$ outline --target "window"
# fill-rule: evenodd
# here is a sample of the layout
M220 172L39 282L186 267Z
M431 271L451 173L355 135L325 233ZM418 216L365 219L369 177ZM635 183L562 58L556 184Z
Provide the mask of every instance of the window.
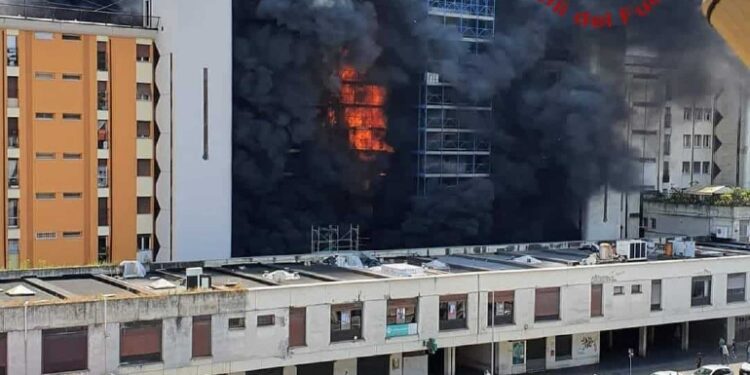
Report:
M7 61L7 66L14 67L18 66L18 58L17 39L17 35L6 35Z
M150 128L150 122L144 121L138 121L137 124L137 137L140 138L150 138L151 129Z
M19 148L19 135L18 122L18 118L8 118L8 148Z
M19 267L19 239L8 239L8 268L15 269ZM4 353L0 352L0 357Z
M691 136L689 135L684 135L683 138L683 147L686 148L690 148L691 146Z
M691 306L702 306L711 304L711 276L704 276L700 277L693 277L692 279L691 302Z
M151 45L146 45L138 44L136 47L136 55L137 61L142 62L149 62L150 60Z
M137 247L138 251L151 250L151 235L149 234L138 234L137 237Z
M268 315L259 315L257 318L257 327L274 326L275 324L275 315L270 314Z
M657 311L661 310L661 280L652 280L651 285L651 311Z
M692 110L691 108L685 108L684 111L684 120L691 120Z
M42 373L46 374L79 371L83 371L88 369L88 332L87 327L77 327L73 328L55 329L42 330Z
M560 287L554 287L552 288L539 288L535 290L535 321L540 321L559 320L560 318L559 310L560 302Z
M655 218L651 218L651 229L656 229L656 220Z
M107 71L107 42L97 42L97 71Z
M81 40L81 36L76 34L62 34L62 39L64 40L75 41L79 41Z
M19 225L19 199L8 199L8 226L11 228L17 228Z
M682 165L682 172L683 174L687 174L690 173L690 162L683 162Z
M39 200L54 200L56 196L56 194L54 193L43 192L39 193L36 193L36 199Z
M572 358L572 335L564 335L560 336L555 336L555 360L558 361L564 360L568 360Z
M700 135L695 135L694 138L693 144L695 148L701 148L701 144L702 136Z
M664 155L669 156L671 153L671 135L669 134L665 134L664 137L663 143Z
M36 235L36 239L39 240L54 240L57 238L55 232L37 232Z
M77 81L81 80L81 76L80 74L64 73L62 75L62 79L68 81Z
M38 80L53 80L55 77L54 73L48 72L36 72L35 74L35 78Z
M74 239L81 238L82 234L82 232L78 231L65 231L67 232L63 232L63 239Z
M624 295L624 287L622 286L615 286L613 292L614 295Z
M63 120L81 120L82 117L81 114L71 113L64 113L62 116Z
M108 187L108 174L107 159L98 159L97 164L97 184L99 188L104 188Z
M151 160L147 159L138 159L137 162L137 176L140 177L151 177Z
M56 156L56 154L52 152L37 152L36 154L35 152L36 159L41 160L54 160Z
M667 128L671 128L672 118L671 107L667 106L666 108L665 106L664 124L664 127Z
M108 149L108 137L107 120L97 120L97 145L98 149L104 150Z
M631 285L631 294L641 294L642 292L642 288L641 284L633 284L635 285Z
M211 315L207 315L205 316L194 316L192 322L192 358L204 357L208 357L212 355Z
M35 35L35 39L40 40L53 40L54 38L54 34L49 32L35 32L34 35Z
M701 170L701 162L693 162L693 174L700 174Z
M703 162L703 174L710 174L710 162Z
M137 86L137 100L142 101L147 101L151 100L151 85L147 83L138 83Z
M362 302L358 303L331 305L330 340L332 342L357 340L362 339L361 329L362 327Z
M97 109L101 111L108 111L108 102L107 81L97 81Z
M98 226L108 226L108 199L106 198L98 198Z
M710 142L711 136L709 135L704 135L703 138L703 147L706 148L711 148L711 144Z
M108 248L108 236L98 236L97 241L97 258L100 263L108 263L110 260Z
M700 121L701 120L703 116L703 112L702 108L694 108L694 118L696 121Z
M289 331L289 347L302 347L306 346L306 308L303 307L299 308L295 308L291 307L289 311L290 316Z
M709 108L705 108L707 109L704 109L704 118L706 121L710 121L712 117L713 109Z
M7 86L8 106L14 108L18 108L18 77L7 77Z
M8 159L8 184L9 188L19 188L18 165L18 159Z
M599 284L591 285L591 294L590 307L591 317L599 317L603 316L602 301L603 285Z
M245 319L246 318L243 317L239 318L229 318L228 323L228 329L231 330L240 330L240 329L244 330L246 326L245 325Z
M439 329L444 330L463 329L467 328L466 323L466 308L467 296L463 294L461 295L455 295L441 296L439 302Z
M386 338L413 335L417 334L417 307L418 301L415 297L411 299L392 299L388 300L387 311L387 315Z
M745 302L745 297L746 273L736 273L734 274L729 274L727 284L727 302Z
M162 360L162 323L159 319L158 321L142 321L121 323L120 328L120 362L124 364L153 362L158 362Z
M493 326L513 324L514 322L514 291L501 291L488 294L488 326Z
M670 181L670 175L669 162L665 161L663 162L662 181L664 183L669 183Z
M66 160L78 160L82 159L82 154L80 153L63 153L63 159Z
M38 120L50 120L54 119L54 114L52 113L43 113L39 112L35 114L35 118Z
M82 193L78 192L79 193L63 193L63 199L68 200L77 200L82 198Z
M149 197L138 197L137 200L137 213L140 214L151 214L151 198Z

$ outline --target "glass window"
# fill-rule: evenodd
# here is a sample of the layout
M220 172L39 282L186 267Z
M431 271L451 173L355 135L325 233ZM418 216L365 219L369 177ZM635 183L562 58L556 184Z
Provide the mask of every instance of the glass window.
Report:
M150 122L144 121L138 121L137 124L137 137L140 138L150 138L151 129L150 128Z
M554 287L552 288L539 288L535 290L535 321L560 320L560 315L559 309L560 305L560 287Z
M97 71L107 71L107 42L97 42Z
M7 95L9 99L9 106L14 107L18 107L18 102L17 102L19 90L18 85L18 77L7 77ZM11 105L10 99L16 99L12 103L16 105Z
M79 41L81 40L81 36L76 34L62 34L62 39L64 40L75 41Z
M18 148L20 143L19 139L18 118L8 118L8 148Z
M18 159L8 159L8 184L9 188L19 188L18 165Z
M710 174L710 162L703 162L702 164L703 168L702 172L704 173L702 174Z
M512 324L514 323L514 291L501 291L488 294L489 299L488 304L488 326L494 326Z
M671 153L671 135L669 134L665 134L664 137L663 147L664 151L664 155L669 156Z
M701 148L702 138L702 136L700 135L695 135L694 137L694 141L693 143L695 148Z
M745 302L746 273L736 273L728 275L727 290L727 302Z
M333 305L331 307L330 342L359 340L363 339L361 330L362 326L362 302L358 303Z
M98 198L98 226L108 226L108 198Z
M663 164L663 168L662 175L663 173L662 182L665 183L669 183L670 181L670 174L669 163L668 161L664 161Z
M212 339L211 330L211 318L210 314L205 316L197 316L193 317L192 326L192 358L204 357L208 357L212 355L212 347L211 343Z
M246 325L245 324L245 319L246 318L243 317L239 318L229 318L228 321L228 329L231 330L236 330L245 329Z
M692 277L691 302L691 306L702 306L711 304L711 276L704 276L700 277Z
M151 250L151 235L149 234L138 234L137 237L137 250L140 251Z
M682 165L682 172L683 174L687 174L690 173L690 162L683 162Z
M138 197L137 200L137 213L140 214L151 214L151 198L149 197Z
M591 287L591 304L590 309L591 313L591 317L598 317L603 316L602 299L603 285L599 284L592 284Z
M667 106L666 108L665 106L665 114L664 127L667 128L671 128L672 118L671 107Z
M53 40L54 38L54 34L49 32L35 32L34 35L35 35L35 39L40 40Z
M108 102L107 81L97 81L97 109L101 111L108 111Z
M560 336L555 336L555 360L558 361L564 360L568 360L572 358L572 335L564 335Z
M14 67L18 66L18 58L17 39L17 35L7 35L6 38L7 62L7 66Z
M138 83L137 86L137 100L142 101L147 101L151 100L151 85L147 83Z
M386 323L386 337L393 337L413 335L417 334L416 326L417 320L418 299L412 298L410 299L392 299L388 300Z
M84 371L88 369L88 332L87 327L77 327L73 328L55 329L42 330L42 372L45 374L80 371Z
M151 46L149 45L145 45L139 44L135 47L137 48L136 53L137 61L142 62L149 62L150 60Z
M613 293L615 295L624 295L624 287L622 286L614 286Z
M712 117L713 109L707 108L705 109L704 110L704 118L706 121L710 121Z
M700 174L701 172L701 162L693 162L693 174Z
M467 299L466 295L452 295L450 296L441 296L440 299L439 310L440 320L439 324L440 330L463 329L467 328L466 323L466 305Z
M289 347L301 347L306 346L306 310L305 306L300 308L290 308L289 339Z
M651 285L651 310L656 311L661 310L661 280L652 280Z
M694 108L694 118L696 121L700 121L701 120L703 116L703 112L702 108Z
M261 315L257 316L257 327L274 326L275 324L275 315L271 314L267 314L269 315Z
M640 284L633 284L635 285L631 285L631 294L641 294L642 292L642 288Z
M17 228L19 225L19 199L8 199L8 226L11 228Z
M689 135L684 135L683 138L683 147L686 148L690 148L691 146L691 136Z
M137 162L137 176L140 177L151 177L151 160L147 159L138 159Z
M711 144L710 139L711 141L711 136L709 135L704 135L703 138L703 147L706 148L711 148Z
M8 269L17 269L19 266L19 255L20 251L19 244L19 240L15 239L8 239ZM4 353L0 353L1 357Z
M685 108L684 111L684 120L691 120L692 110L691 108Z
M120 330L120 360L121 364L143 363L150 362L160 362L162 359L162 322L158 320L156 321L141 321L121 323Z

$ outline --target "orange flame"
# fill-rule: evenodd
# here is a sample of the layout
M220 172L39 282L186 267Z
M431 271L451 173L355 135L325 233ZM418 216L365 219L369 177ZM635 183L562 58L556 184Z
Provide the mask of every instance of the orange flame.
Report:
M387 119L384 109L387 97L385 88L377 85L361 83L359 71L350 66L346 66L338 72L342 82L339 98L339 102L342 108L341 114L343 122L349 130L349 146L356 150L366 152L393 152L393 148L385 142L387 126ZM337 123L336 116L329 111L329 124L333 125Z

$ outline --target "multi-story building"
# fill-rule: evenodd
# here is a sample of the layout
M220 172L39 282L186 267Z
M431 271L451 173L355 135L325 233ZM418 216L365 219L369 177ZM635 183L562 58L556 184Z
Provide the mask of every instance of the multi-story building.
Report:
M481 130L482 126L476 123L490 118L492 114L491 100L481 101L472 100L459 94L449 83L442 80L439 74L427 72L420 83L420 90L418 112L418 138L417 163L418 193L423 196L442 186L454 186L469 179L489 177L491 145L487 136ZM462 41L469 44L472 51L477 53L483 49L482 45L491 42L494 37L495 9L495 0L424 0L428 2L430 16L445 25L456 27L462 36Z
M15 375L86 371L93 374L167 373L297 375L410 375L474 373L492 369L494 374L513 374L594 364L607 357L623 358L631 348L640 356L658 355L683 350L714 350L720 336L729 342L750 340L750 326L747 272L750 262L747 252L723 248L719 244L695 249L697 258L670 258L658 248L648 255L643 241L618 242L619 254L636 254L641 261L591 264L589 253L578 249L579 243L527 244L396 250L376 253L384 264L368 268L337 267L323 260L328 255L296 255L208 262L152 264L148 274L98 267L0 272L0 314L0 369Z
M151 250L153 245L154 183L154 144L153 107L155 92L153 84L154 30L129 24L108 24L93 22L53 21L19 17L28 9L18 7L13 9L13 17L3 15L0 28L3 57L3 111L5 158L2 210L6 229L0 232L3 247L0 264L8 268L60 265L78 265L134 259L138 250ZM59 10L62 19L67 14L59 9L44 13L54 17Z

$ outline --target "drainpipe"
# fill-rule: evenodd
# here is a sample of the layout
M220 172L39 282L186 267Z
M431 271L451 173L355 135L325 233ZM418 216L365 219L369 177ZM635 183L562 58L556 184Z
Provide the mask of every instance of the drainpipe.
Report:
M28 349L28 320L27 316L28 308L29 301L25 301L24 304L24 373L28 375L28 355L27 357Z
M104 351L104 373L108 375L108 366L107 343L109 335L108 336L107 325L108 320L107 309L107 301L109 297L113 297L115 294L102 294L103 299L104 309L103 319L104 341L103 347Z

